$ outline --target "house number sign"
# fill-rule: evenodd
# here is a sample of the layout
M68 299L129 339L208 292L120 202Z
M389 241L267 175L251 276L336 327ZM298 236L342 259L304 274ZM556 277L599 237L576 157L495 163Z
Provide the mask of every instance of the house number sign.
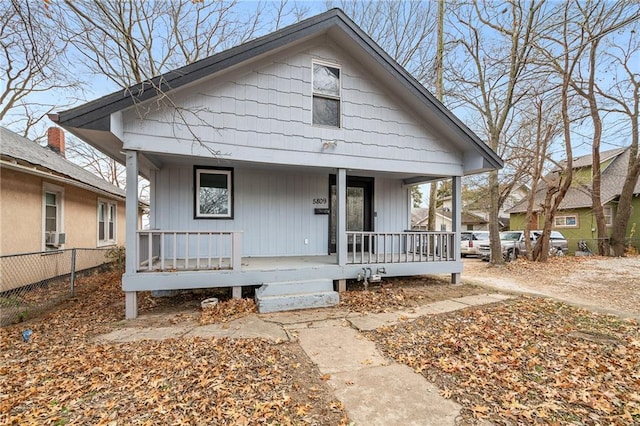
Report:
M313 198L312 201L313 205L317 207L314 208L314 213L317 215L327 215L329 214L329 210L326 206L327 202L327 198ZM323 207L318 207L321 206Z

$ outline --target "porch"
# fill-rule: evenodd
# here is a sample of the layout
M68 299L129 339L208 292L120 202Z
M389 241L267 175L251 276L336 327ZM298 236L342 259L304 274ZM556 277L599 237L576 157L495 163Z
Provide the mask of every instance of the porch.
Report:
M451 274L452 282L457 283L463 266L459 256L458 225L449 231L407 231L410 224L410 184L427 178L401 173L361 171L347 177L347 169L305 168L294 166L257 165L234 162L233 167L224 169L195 166L196 158L165 158L153 173L150 224L157 229L137 230L135 226L127 232L127 266L122 288L126 295L127 318L137 316L137 292L225 287L231 289L233 297L242 297L242 287L269 287L281 294L264 296L288 296L315 293L315 284L322 282L322 292L334 301L348 279L439 274ZM223 206L229 217L199 217L200 202L197 177L210 170L213 175L224 172L228 178ZM128 178L135 182L139 155L128 151ZM460 194L460 177L453 176L454 200ZM302 308L311 306L292 302L289 307ZM458 212L454 203L454 220Z

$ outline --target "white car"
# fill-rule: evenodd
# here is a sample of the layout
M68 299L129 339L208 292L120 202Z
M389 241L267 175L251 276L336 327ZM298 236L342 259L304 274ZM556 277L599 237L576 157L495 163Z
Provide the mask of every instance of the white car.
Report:
M462 231L461 234L461 257L472 256L477 256L480 254L479 250L480 244L489 244L489 231Z

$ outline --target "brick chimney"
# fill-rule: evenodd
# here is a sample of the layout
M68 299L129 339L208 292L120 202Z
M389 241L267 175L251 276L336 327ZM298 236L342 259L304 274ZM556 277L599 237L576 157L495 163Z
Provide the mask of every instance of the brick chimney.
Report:
M50 127L47 132L47 144L50 149L55 152L65 157L65 137L64 132L61 128L55 127Z

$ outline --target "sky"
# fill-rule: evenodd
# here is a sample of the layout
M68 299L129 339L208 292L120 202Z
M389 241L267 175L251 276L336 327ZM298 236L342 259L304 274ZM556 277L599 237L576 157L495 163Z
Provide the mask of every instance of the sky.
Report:
M70 57L69 66L69 71L81 76L89 83L81 92L73 95L78 99L72 99L63 93L46 93L34 99L46 103L50 102L52 97L61 100L63 105L65 98L75 106L118 90L115 84L100 76L82 75L79 67L74 67L74 64L83 59ZM604 116L605 124L605 132L602 146L603 150L630 144L630 137L628 131L618 126L615 118L610 114ZM574 156L590 154L592 128L587 124L581 128L576 126L573 133ZM308 9L307 17L321 12L335 5L330 2L318 1L299 3ZM454 112L473 129L473 120L463 108L454 108ZM240 1L240 8L246 8L248 12L256 7L258 3L251 1ZM604 69L599 78L603 80L612 77ZM44 129L52 124L47 120L39 131L44 135ZM293 18L289 17L287 21L283 22L282 27L293 22ZM640 70L640 58L632 63ZM56 109L57 111L67 109L67 105ZM628 37L628 34L620 33L618 37ZM267 28L261 32L267 32Z

